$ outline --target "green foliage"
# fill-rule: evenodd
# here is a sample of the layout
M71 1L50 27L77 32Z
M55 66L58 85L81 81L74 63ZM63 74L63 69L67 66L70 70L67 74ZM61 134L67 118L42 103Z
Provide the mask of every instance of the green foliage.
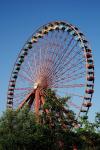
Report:
M100 135L100 113L98 113L100 112L96 113L95 120L95 126L97 130L97 133L98 131Z
M77 129L76 128L76 132L79 136L79 138L82 142L82 146L81 149L84 150L99 150L100 148L100 132L98 132L98 128L97 124L99 124L95 121L96 122L92 123L89 122L87 117L85 116L86 117L81 117L80 119L81 127ZM96 117L94 118L97 118L97 114Z
M71 121L75 119L75 115L72 111L68 109L68 112L65 112L62 107L66 105L66 109L68 108L67 103L67 102L70 98L69 97L63 98L58 98L55 94L55 92L54 92L49 89L49 90L45 91L46 95L45 97L46 101L45 105L43 106L43 110L44 110L40 116L39 117L40 122L38 122L34 113L30 111L28 106L26 106L22 109L20 111L16 111L8 109L2 116L0 119L0 150L72 150L74 145L77 145L78 149L81 150L99 150L100 148L100 134L99 130L100 124L100 113L97 113L95 119L95 123L91 123L89 122L87 116L80 118L81 125L82 123L81 127L76 129L72 130ZM48 114L46 113L46 109L48 110ZM62 126L65 125L65 127Z
M74 121L75 121L75 115L73 111L69 110L67 103L67 101L71 98L69 97L63 97L65 98L58 97L56 96L54 91L52 91L49 89L45 91L45 101L46 101L43 107L44 110L48 109L46 110L48 110L48 114L46 111L43 111L41 118L43 118L43 119L42 123L51 125L52 128L54 126L56 129L59 128L65 127L67 129L71 129Z

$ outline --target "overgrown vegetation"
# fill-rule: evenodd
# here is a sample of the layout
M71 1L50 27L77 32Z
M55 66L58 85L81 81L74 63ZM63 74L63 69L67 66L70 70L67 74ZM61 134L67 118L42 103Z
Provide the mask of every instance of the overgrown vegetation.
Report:
M0 150L73 150L73 146L77 146L78 150L100 150L100 113L97 113L95 118L95 122L94 123L90 123L87 119L81 118L81 122L82 126L73 130L72 125L73 124L72 120L76 121L75 120L75 115L71 110L67 112L63 113L62 112L63 106L69 98L57 98L54 92L50 90L48 90L45 98L46 102L42 109L43 110L48 110L48 115L46 111L42 112L39 118L39 122L37 122L36 116L30 111L29 110L28 106L27 106L18 112L13 110L8 110L4 113L0 119Z

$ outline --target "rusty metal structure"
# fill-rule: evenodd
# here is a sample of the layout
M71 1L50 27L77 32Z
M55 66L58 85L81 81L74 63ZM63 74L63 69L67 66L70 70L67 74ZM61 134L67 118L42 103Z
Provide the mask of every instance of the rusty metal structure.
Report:
M26 42L19 54L13 68L10 79L8 88L7 101L7 108L19 109L23 108L25 104L28 104L31 110L32 110L37 114L39 114L40 108L45 104L45 100L42 90L48 88L52 89L56 91L57 95L62 96L70 96L71 100L67 102L67 105L76 113L77 117L81 116L88 113L88 111L92 104L91 102L94 89L94 63L92 55L92 51L89 44L84 35L77 27L71 24L64 21L54 21L42 26L35 32L32 35ZM66 109L66 106L63 108Z

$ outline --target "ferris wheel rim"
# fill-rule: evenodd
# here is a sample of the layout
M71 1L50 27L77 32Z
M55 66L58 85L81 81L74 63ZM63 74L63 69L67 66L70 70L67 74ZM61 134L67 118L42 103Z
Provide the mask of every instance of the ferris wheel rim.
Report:
M14 74L16 66L20 68L19 66L18 65L18 59L21 58L23 50L25 50L26 47L26 57L29 50L30 48L31 50L31 42L32 44L36 42L38 41L36 40L40 37L38 36L44 36L42 35L48 33L50 30L54 30L61 25L62 25L62 27L60 26L59 31L60 30L64 30L66 29L62 29L66 26L67 28L68 26L71 33L73 30L72 36L76 36L77 39L76 40L81 43L82 48L84 49L84 53L86 61L86 76L88 75L89 69L91 70L90 73L93 72L93 76L88 76L88 78L86 80L86 86L85 93L89 96L84 96L83 100L83 104L84 104L85 100L89 98L90 98L90 102L91 102L93 93L94 91L94 62L93 60L92 64L87 61L91 60L92 62L93 58L91 52L88 50L92 50L91 49L90 47L89 49L88 42L85 37L83 33L76 27L71 24L68 23L64 21L53 21L55 22L51 22L42 26L37 30L32 35L26 42L20 52L14 65L11 75L8 88L7 105L9 102L9 89L13 89L15 88L16 81L18 73L19 73L19 70L16 71L14 78L13 77L12 75ZM81 111L85 111L87 115L87 111L88 112L90 106L88 107L87 107L86 111L84 110L82 110L85 106L86 105L81 105L81 109L79 113L80 116ZM91 85L92 88L91 89L87 89L87 84L89 80L90 80L92 84ZM10 84L12 80L13 86L14 88L11 88L11 85ZM41 35L41 30L44 30L43 34L42 33ZM23 63L25 61L21 62ZM27 48L26 46L27 44ZM86 51L87 49L88 51ZM24 56L23 60L24 58L25 58ZM12 105L11 107L13 107ZM92 59L89 59L90 58ZM90 84L89 85L90 87ZM13 91L14 93L14 90Z

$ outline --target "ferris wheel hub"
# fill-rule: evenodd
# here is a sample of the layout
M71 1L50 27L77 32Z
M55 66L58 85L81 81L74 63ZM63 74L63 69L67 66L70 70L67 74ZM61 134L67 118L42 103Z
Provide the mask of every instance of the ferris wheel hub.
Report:
M34 89L37 89L38 85L38 83L34 83Z

